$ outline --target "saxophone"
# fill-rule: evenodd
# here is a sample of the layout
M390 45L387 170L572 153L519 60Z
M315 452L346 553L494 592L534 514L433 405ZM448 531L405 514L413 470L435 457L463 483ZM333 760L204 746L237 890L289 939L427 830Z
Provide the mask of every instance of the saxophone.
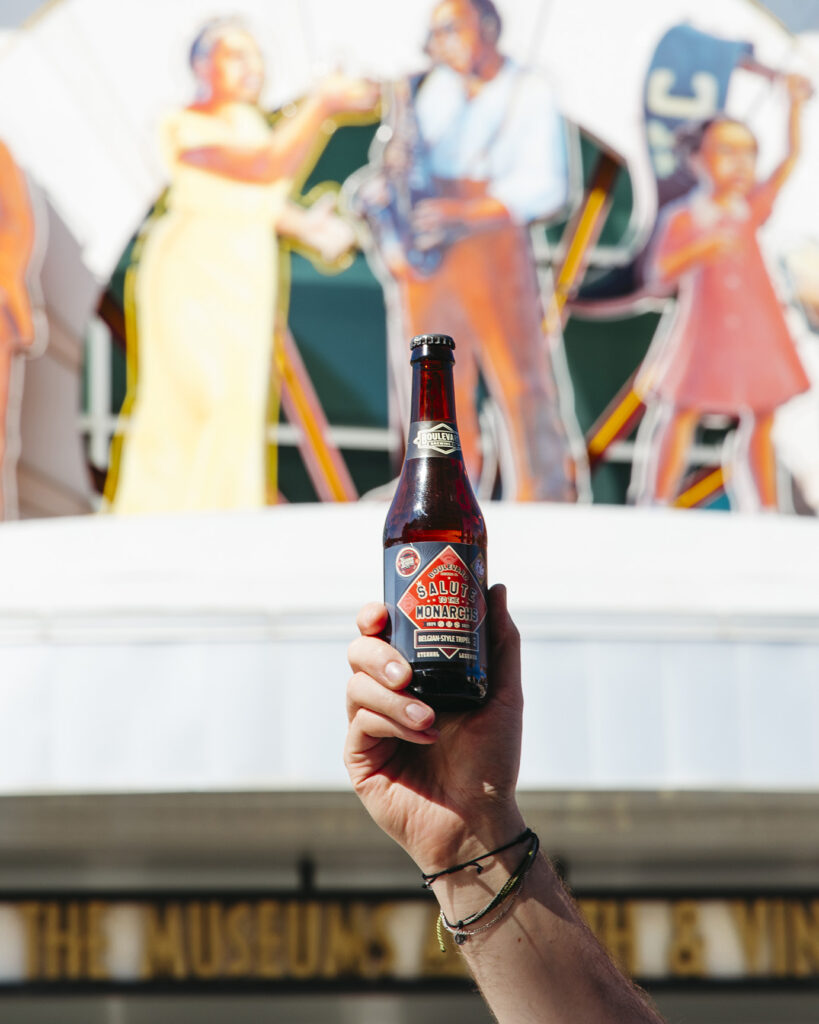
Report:
M424 76L412 76L385 85L382 94L385 107L381 125L371 147L368 166L352 176L345 188L350 208L365 220L371 232L375 246L389 267L391 253L401 257L420 275L429 276L441 265L445 245L421 246L411 223L414 206L421 200L436 197L439 193L431 173L428 150L421 135L413 99Z

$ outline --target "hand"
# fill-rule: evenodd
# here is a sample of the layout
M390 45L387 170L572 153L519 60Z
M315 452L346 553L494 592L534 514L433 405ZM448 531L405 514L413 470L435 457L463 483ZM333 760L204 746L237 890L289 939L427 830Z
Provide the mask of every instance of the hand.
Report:
M338 260L356 245L357 239L356 233L348 221L338 215L336 207L337 196L330 191L319 197L306 211L302 235L302 240L308 245L316 250L325 262L332 263Z
M407 258L404 248L396 242L388 242L381 247L381 258L388 272L394 279L407 282L418 279L418 275Z
M431 198L419 201L415 206L412 213L412 226L417 238L429 239L429 244L417 246L421 248L430 248L441 243L445 237L447 230L454 226L469 221L469 201L451 198Z
M393 135L384 148L382 155L382 163L385 170L390 175L403 177L408 174L411 168L413 159L412 147L407 139L401 136Z
M463 234L486 230L511 223L509 211L499 200L489 196L479 196L471 198L442 197L420 200L413 209L412 222L417 247L421 249L432 248Z
M810 99L814 94L814 90L811 81L806 76L798 74L788 74L785 79L786 88L790 99L792 103L801 103Z
M459 211L462 204L457 200L443 198L433 199L419 200L412 212L413 243L417 249L424 252L445 244L449 228L454 223L460 222Z
M743 246L743 241L735 227L720 225L709 235L707 249L702 259L706 262L718 257L736 252Z
M354 788L376 823L408 852L422 871L430 872L473 857L515 837L524 827L514 799L520 756L522 708L519 634L507 611L505 587L497 585L489 590L490 699L482 709L462 714L439 714L404 691L411 678L411 668L395 649L377 637L386 624L387 613L384 604L366 604L356 622L362 635L349 646L349 659L353 674L346 689L349 726L344 759Z
M323 80L318 88L327 108L328 115L350 112L367 113L374 111L380 99L380 86L370 79L352 79L340 73L334 73Z

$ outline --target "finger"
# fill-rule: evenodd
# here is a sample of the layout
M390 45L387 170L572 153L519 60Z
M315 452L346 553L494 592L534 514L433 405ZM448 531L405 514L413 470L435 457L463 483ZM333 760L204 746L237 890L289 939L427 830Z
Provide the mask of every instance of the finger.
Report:
M424 200L417 204L412 213L412 223L415 228L419 230L424 229L432 229L439 226L442 222L442 218L440 213L430 200Z
M416 232L428 234L441 230L443 225L442 219L434 213L430 212L413 216L412 223L413 228Z
M408 663L396 650L384 641L372 636L363 636L353 640L348 649L348 661L353 672L363 672L373 678L382 685L394 690L404 689L412 679L412 672Z
M348 720L352 721L359 709L367 709L375 712L413 730L423 731L431 726L435 718L435 713L431 708L412 697L397 693L380 684L366 673L358 672L353 675L347 684L347 706Z
M332 190L329 189L324 192L316 199L311 208L314 209L331 209L335 206L337 198L337 194Z
M438 235L432 235L428 233L426 234L420 234L416 235L414 240L416 249L422 252L425 252L436 247L436 246L440 244L440 239Z
M496 584L488 591L490 651L490 684L493 697L504 703L517 705L522 703L520 648L520 634L508 611L506 587L502 584Z
M385 739L395 739L419 745L430 745L438 739L438 732L433 728L422 732L414 731L397 723L392 719L365 708L360 708L350 723L345 746L344 759L348 766L353 762L359 763Z
M382 632L387 623L388 613L386 606L382 603L370 602L362 607L356 618L356 624L361 634L365 636L377 636Z

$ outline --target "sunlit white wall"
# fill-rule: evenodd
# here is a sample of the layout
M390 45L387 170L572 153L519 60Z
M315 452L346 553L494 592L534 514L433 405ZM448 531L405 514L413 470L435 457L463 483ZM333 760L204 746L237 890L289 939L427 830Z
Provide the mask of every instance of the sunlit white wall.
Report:
M79 520L9 526L0 533L0 557L6 583L0 596L0 792L346 788L343 767L345 655L357 607L380 594L382 505L282 508L256 514L129 520ZM526 706L522 784L529 788L811 788L819 785L819 561L814 520L651 510L498 505L488 509L491 579L508 583L511 606L523 633Z

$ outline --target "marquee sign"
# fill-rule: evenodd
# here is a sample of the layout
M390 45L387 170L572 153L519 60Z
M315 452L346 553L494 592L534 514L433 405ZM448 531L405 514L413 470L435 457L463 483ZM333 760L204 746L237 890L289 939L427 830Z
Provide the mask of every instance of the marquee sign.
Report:
M468 978L454 945L442 955L435 934L436 903L428 897L403 894L238 894L148 897L139 895L16 898L0 902L0 986L6 991L54 987L63 990L95 988L286 987L394 988L409 983L459 986ZM819 980L819 899L814 893L776 895L585 897L578 902L591 928L627 973L649 984L702 982L712 984L747 982L816 984Z

